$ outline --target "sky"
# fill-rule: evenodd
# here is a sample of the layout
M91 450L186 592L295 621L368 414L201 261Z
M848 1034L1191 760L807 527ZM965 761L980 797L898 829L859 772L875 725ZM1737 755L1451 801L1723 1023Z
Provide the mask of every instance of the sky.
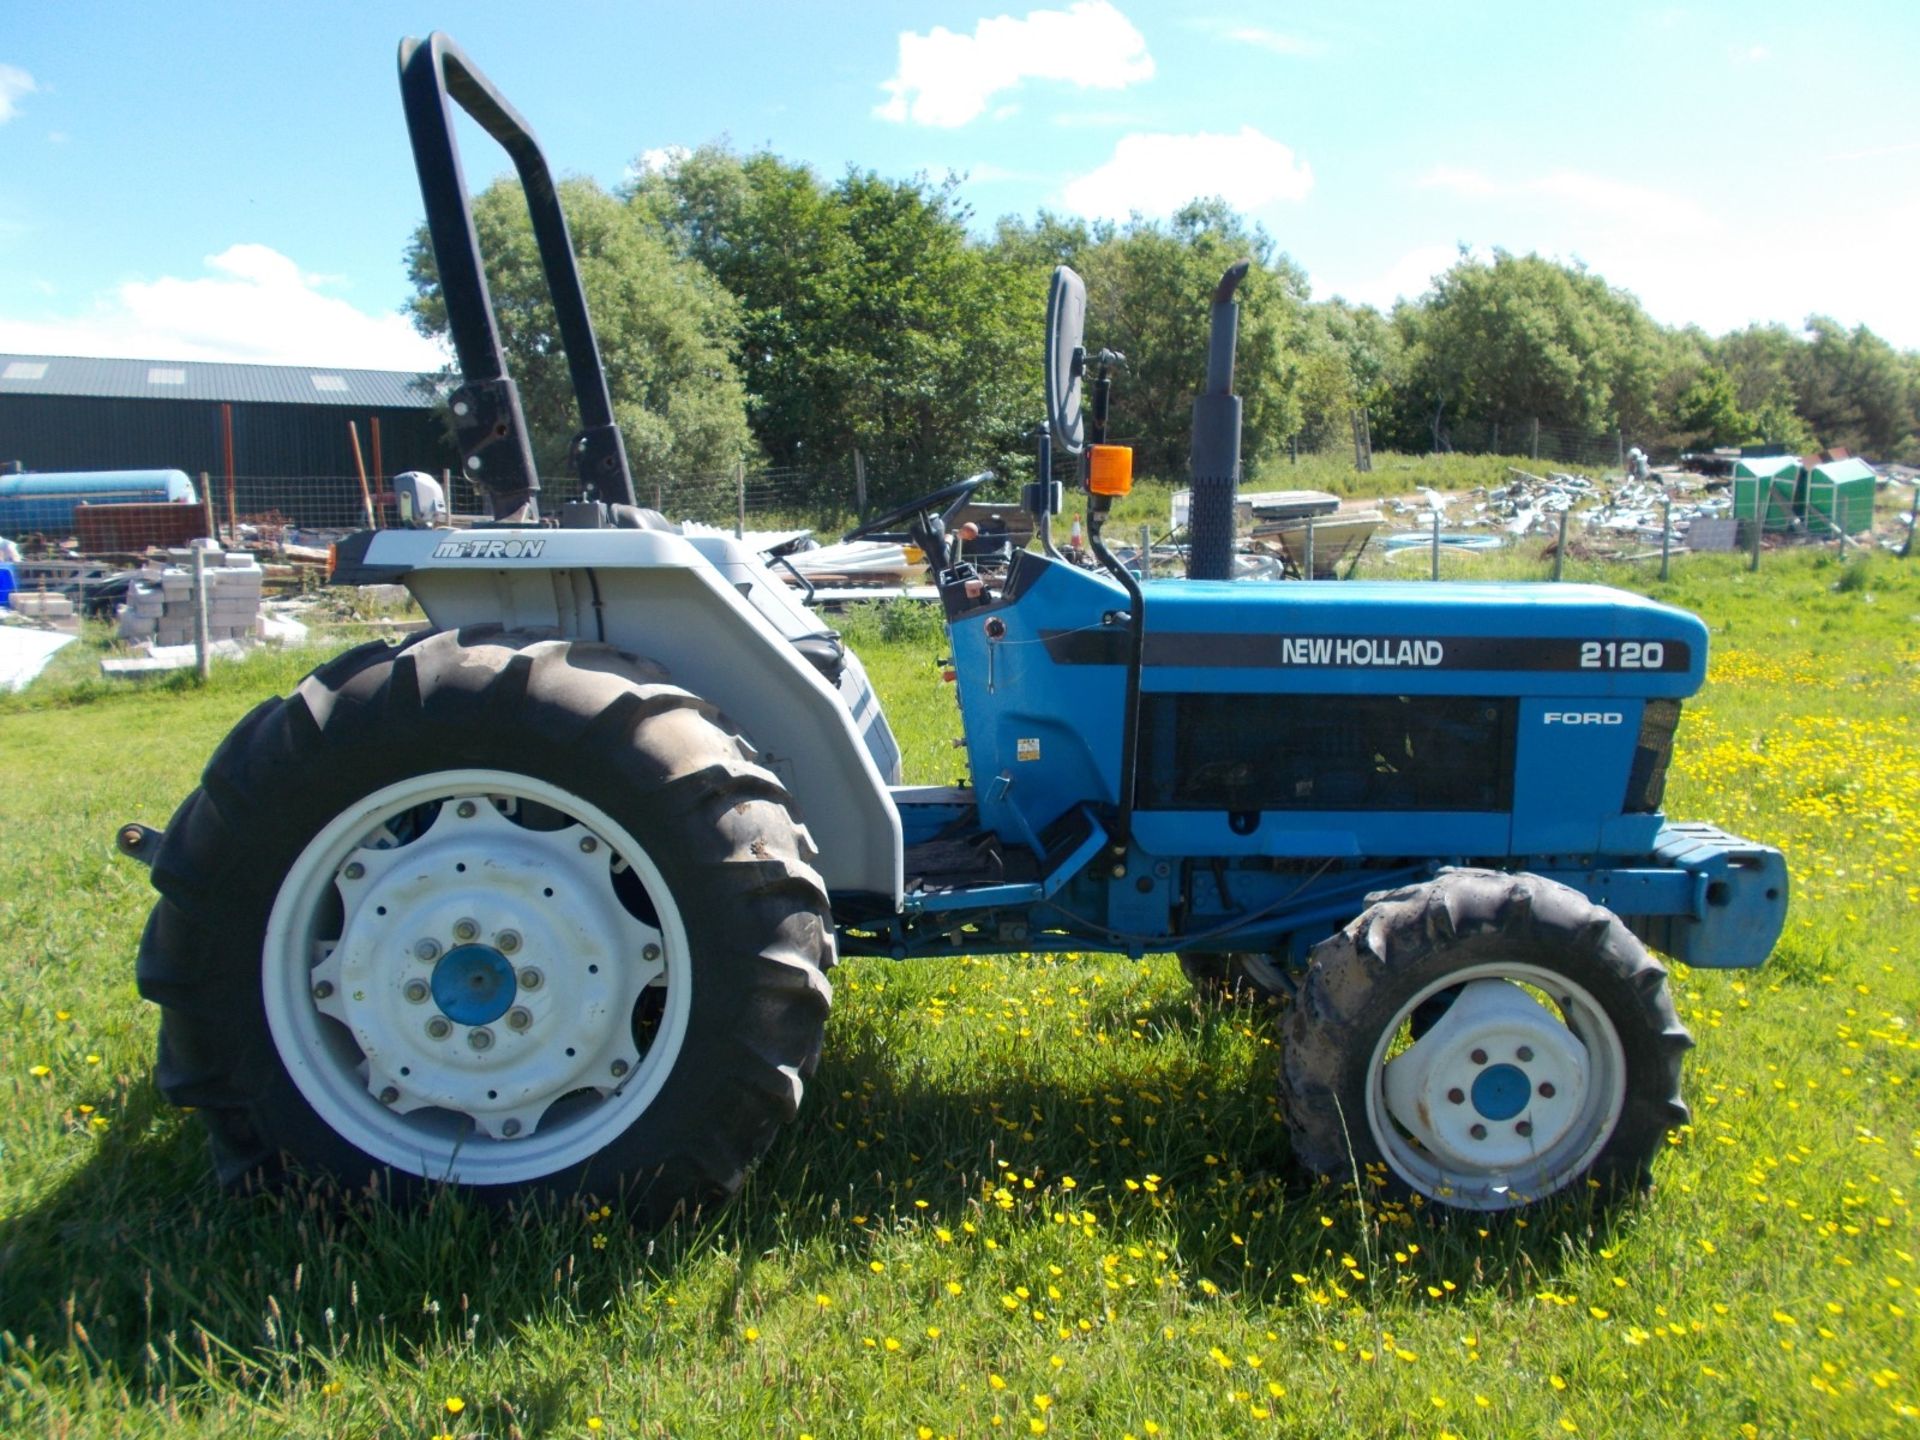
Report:
M0 0L0 351L393 368L438 368L443 356L405 317L404 248L422 213L401 116L393 57L400 37L445 28L531 122L554 168L617 187L633 168L709 140L770 149L834 179L852 166L891 176L955 177L982 233L1002 214L1164 217L1195 196L1217 194L1261 224L1310 277L1314 293L1382 306L1419 295L1467 247L1577 260L1639 298L1657 321L1724 331L1822 313L1920 350L1920 111L1909 85L1920 47L1920 5L1911 0L1748 0L1714 4L1487 3L1075 0L940 0L936 3L519 3L282 5L199 0L169 6ZM503 154L470 126L460 139L474 189L508 168Z

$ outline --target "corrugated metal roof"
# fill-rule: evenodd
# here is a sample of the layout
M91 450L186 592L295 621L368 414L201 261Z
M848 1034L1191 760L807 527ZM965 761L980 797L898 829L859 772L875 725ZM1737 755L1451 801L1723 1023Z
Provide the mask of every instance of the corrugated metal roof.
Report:
M429 408L438 401L442 380L436 375L405 372L250 364L95 358L0 353L0 393L123 398L148 398L386 408Z

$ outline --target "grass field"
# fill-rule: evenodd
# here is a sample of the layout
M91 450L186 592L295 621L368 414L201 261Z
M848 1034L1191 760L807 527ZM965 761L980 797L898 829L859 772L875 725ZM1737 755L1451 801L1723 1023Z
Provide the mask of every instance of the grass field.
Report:
M850 963L840 967L825 1059L802 1114L734 1203L696 1225L650 1236L587 1204L500 1219L444 1196L416 1215L312 1194L233 1198L215 1192L196 1122L162 1104L150 1083L156 1013L134 993L132 956L150 896L143 870L111 855L116 821L162 824L227 726L317 658L283 654L219 668L212 683L124 693L89 681L82 646L24 696L0 699L0 1434L20 1435L782 1436L1920 1436L1920 739L1920 564L1800 554L1748 576L1740 559L1691 558L1656 594L1699 611L1714 631L1712 682L1684 719L1668 808L1784 847L1796 887L1787 933L1764 971L1677 975L1678 1004L1699 1041L1688 1071L1694 1122L1673 1138L1649 1198L1606 1216L1576 1198L1523 1220L1432 1224L1296 1178L1273 1104L1274 1031L1264 1015L1195 1004L1171 959ZM934 670L939 634L914 614L870 609L848 620L902 734L912 780L952 779L957 718Z

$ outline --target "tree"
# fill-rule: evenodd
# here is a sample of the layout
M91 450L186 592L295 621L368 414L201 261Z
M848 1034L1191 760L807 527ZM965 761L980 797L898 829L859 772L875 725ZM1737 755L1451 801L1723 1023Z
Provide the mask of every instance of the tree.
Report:
M1696 448L1738 445L1750 440L1754 421L1739 410L1736 387L1731 374L1709 363L1701 368L1675 404L1675 421L1688 438L1689 447Z
M1005 462L1038 411L1040 284L967 236L967 215L950 184L891 180L856 170L829 187L811 170L763 151L742 157L716 144L641 177L630 190L629 206L738 299L751 421L762 446L778 464L841 466L857 447L866 457L876 500L943 483L985 463Z
M613 400L636 480L725 471L751 450L743 393L731 351L737 310L730 298L696 267L678 260L640 218L589 180L571 178L558 185ZM579 422L571 381L519 183L502 179L475 197L472 210L509 370L519 387L539 470L547 478L567 474L566 453ZM409 246L406 263L415 294L409 309L422 334L446 335L447 315L429 238L423 226Z
M1908 373L1897 351L1863 325L1849 332L1829 317L1810 316L1806 324L1810 341L1791 352L1785 365L1799 399L1799 410L1825 447L1844 446L1852 450L1880 456L1891 454L1913 435L1917 425Z
M1244 257L1255 262L1241 288L1235 388L1243 399L1243 461L1249 472L1286 442L1301 422L1296 390L1307 286L1304 275L1288 258L1274 255L1271 239L1217 199L1192 202L1166 223L1135 217L1122 227L1103 222L1082 230L1044 214L1033 228L1002 220L995 245L1009 260L1030 265L1072 262L1088 284L1087 343L1127 356L1115 383L1112 440L1133 445L1137 472L1176 479L1186 474L1192 402L1204 387L1212 294L1226 268ZM1038 355L1037 330L1030 344Z
M1612 289L1583 267L1496 250L1490 263L1466 254L1436 282L1431 298L1396 312L1409 353L1411 399L1435 412L1511 426L1538 420L1543 426L1595 433L1619 423L1637 427L1651 419L1659 362L1658 331L1630 295Z

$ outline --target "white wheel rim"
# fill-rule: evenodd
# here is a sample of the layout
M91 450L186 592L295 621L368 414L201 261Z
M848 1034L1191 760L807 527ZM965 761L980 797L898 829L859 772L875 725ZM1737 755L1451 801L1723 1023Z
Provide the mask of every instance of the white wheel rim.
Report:
M690 1001L690 959L684 925L661 874L637 840L600 808L540 779L498 770L462 769L415 776L359 799L319 832L290 867L270 916L263 956L263 998L277 1053L303 1096L331 1130L376 1160L415 1175L465 1184L507 1184L537 1179L582 1163L624 1133L656 1098L684 1044ZM633 1016L644 1001L650 1034L636 1040ZM635 880L645 899L631 908Z
M1587 1170L1611 1138L1622 1111L1626 1086L1625 1052L1613 1023L1588 991L1544 966L1494 963L1461 969L1429 984L1403 1005L1381 1035L1369 1063L1366 1097L1368 1129L1388 1165L1410 1188L1453 1207L1484 1211L1516 1208L1556 1192ZM1404 1043L1415 1011L1427 1000L1457 986L1461 992L1420 1038Z

